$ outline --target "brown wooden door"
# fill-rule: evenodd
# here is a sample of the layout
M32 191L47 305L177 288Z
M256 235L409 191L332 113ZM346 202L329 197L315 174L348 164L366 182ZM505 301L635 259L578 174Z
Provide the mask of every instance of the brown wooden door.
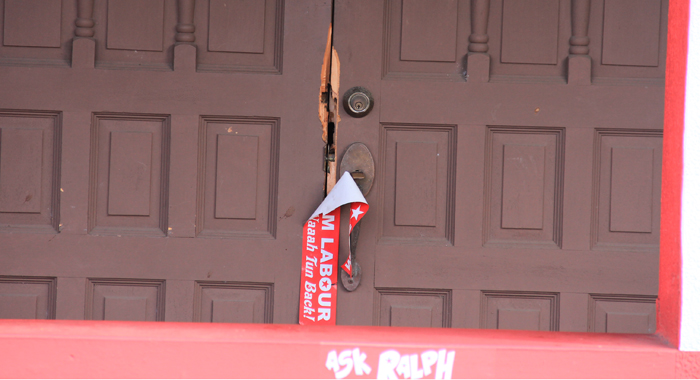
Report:
M355 85L368 88L376 101L369 116L355 119L343 112L338 129L339 155L354 141L366 143L376 158L377 178L368 198L371 208L364 220L357 253L365 281L353 294L340 290L338 323L382 325L649 333L655 331L655 300L657 292L660 184L663 115L666 1L591 0L587 43L581 24L589 21L580 8L572 13L571 2L556 0L385 0L336 0L333 41L341 61L340 94ZM589 55L592 62L592 84L585 83L591 76L584 64ZM579 35L570 46L572 16Z
M69 0L3 0L0 9L0 203L0 318L23 318L296 323L302 226L309 214L323 198L322 147L317 109L320 68L332 9L327 1L241 0L176 1L172 0L93 0Z
M340 57L340 94L354 85L369 88L377 104L367 118L355 119L342 112L337 130L339 159L350 142L363 141L373 153L378 170L357 252L364 280L354 293L339 290L338 323L345 324L627 332L652 332L657 289L660 179L667 1L663 0L591 0L589 22L580 9L584 1L550 0L326 0L237 0L0 0L0 318L38 318L297 323L302 224L323 198L322 143L317 112L319 78L329 22L333 19L333 43ZM591 57L592 84L587 70L586 57Z

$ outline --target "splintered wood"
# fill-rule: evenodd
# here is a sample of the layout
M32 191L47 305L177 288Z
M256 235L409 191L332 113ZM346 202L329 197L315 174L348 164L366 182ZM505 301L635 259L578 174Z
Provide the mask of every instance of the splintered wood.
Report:
M338 99L339 77L340 65L337 52L334 47L332 49L331 71L330 82L331 82L329 108L329 119L334 123L334 132L331 139L328 142L329 146L328 151L330 156L332 153L333 160L328 162L328 169L326 183L326 192L329 193L336 184L336 149L338 138L340 117L338 110Z
M319 95L319 119L322 125L322 139L326 144L325 159L327 159L326 172L326 194L330 193L336 182L336 169L335 154L338 130L338 125L340 121L340 117L338 113L338 93L339 85L340 65L337 52L332 45L332 23L329 27L326 47L321 72L321 83ZM329 126L332 122L333 128L333 132L329 134Z
M330 81L331 63L331 48L332 26L330 24L327 38L327 42L325 50L321 72L321 82L319 94L319 119L322 125L322 138L324 142L328 143L328 129L329 109L328 105Z

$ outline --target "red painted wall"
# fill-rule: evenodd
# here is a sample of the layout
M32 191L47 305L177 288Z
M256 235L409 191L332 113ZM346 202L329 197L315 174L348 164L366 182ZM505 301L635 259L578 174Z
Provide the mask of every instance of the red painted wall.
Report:
M669 20L668 29L664 135L661 210L660 268L659 281L659 298L657 306L657 333L675 347L679 347L681 293L681 250L680 239L682 175L683 167L683 141L685 88L688 36L689 0L671 0L669 6Z
M335 372L327 367L329 353L347 354L338 367L341 371L351 366L346 378L377 378L380 368L380 355L388 351L409 359L415 355L416 369L427 379L436 377L437 364L432 365L427 375L420 356L427 351L452 353L454 359L450 370L453 378L667 378L700 377L700 355L679 352L654 335L606 334L488 330L374 327L219 324L202 323L6 320L0 322L0 378L23 378L154 378L334 378ZM385 366L383 373L402 377L395 362L392 369ZM358 376L353 365L359 361L365 370Z

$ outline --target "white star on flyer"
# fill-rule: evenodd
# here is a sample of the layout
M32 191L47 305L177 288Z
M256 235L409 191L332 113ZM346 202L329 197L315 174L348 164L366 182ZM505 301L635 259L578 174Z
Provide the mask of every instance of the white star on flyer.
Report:
M352 213L351 219L355 219L359 220L359 216L365 212L362 212L361 209L361 205L358 205L357 209L351 209Z

